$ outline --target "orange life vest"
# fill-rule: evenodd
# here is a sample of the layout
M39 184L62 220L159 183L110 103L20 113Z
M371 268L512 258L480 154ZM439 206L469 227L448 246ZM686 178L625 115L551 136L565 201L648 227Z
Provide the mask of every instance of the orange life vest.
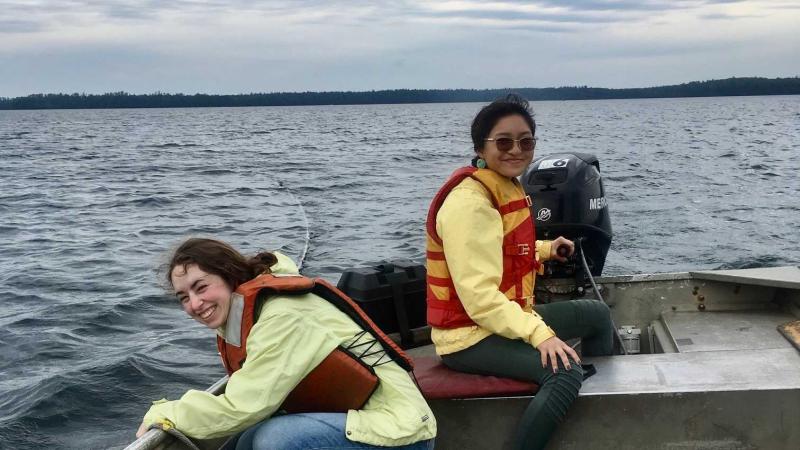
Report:
M412 360L390 339L384 334L353 300L338 289L320 278L312 279L298 275L284 275L262 274L238 287L232 296L226 327L226 337L217 336L217 345L224 365L229 375L241 368L247 357L246 342L251 330L257 320L256 315L260 305L274 295L300 295L312 293L330 302L349 317L360 327L372 336L383 348L389 358L408 371L414 370ZM351 409L361 409L377 387L378 379L372 367L346 348L340 346L331 353L296 386L280 408L290 413L311 412L346 412Z
M455 171L434 198L429 210L426 223L427 239L426 249L427 263L427 320L430 326L441 328L454 328L475 325L474 321L470 318L457 294L448 268L441 238L436 231L436 216L449 193L468 176L484 186L490 194L493 205L501 215L503 224L503 273L499 289L509 300L517 303L524 309L532 306L534 277L539 264L535 257L535 230L530 211L531 201L516 179L509 179L489 169L479 169L472 167L464 167Z

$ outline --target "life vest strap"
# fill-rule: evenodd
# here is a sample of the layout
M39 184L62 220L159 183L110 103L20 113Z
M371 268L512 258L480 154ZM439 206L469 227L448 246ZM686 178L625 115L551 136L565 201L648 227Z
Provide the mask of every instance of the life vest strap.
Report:
M444 278L436 277L431 275L427 275L427 282L431 285L441 287L454 288L453 284L452 279L448 278Z
M517 244L506 245L503 247L503 251L504 255L513 256L520 256L529 255L531 251L530 244L526 243L515 243Z
M358 304L340 290L321 278L316 278L313 293L328 301L351 318L355 322L364 330L369 331L378 341L382 345L388 356L405 370L408 371L413 371L413 360L376 325L372 320L358 305Z
M448 301L444 301L440 300L436 301L428 301L428 307L435 309L443 310L448 311L464 311L463 306L460 301L453 301L459 299L455 298L452 298Z
M434 251L428 250L427 252L426 250L426 255L427 259L440 261L438 260L445 260L445 257L444 252L438 251Z
M522 199L516 200L500 206L498 209L501 215L506 215L519 210L530 207L532 203L531 197L527 195Z

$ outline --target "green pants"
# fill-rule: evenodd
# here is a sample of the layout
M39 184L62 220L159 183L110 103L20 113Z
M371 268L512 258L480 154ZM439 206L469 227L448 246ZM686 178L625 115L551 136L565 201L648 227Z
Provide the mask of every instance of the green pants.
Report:
M571 364L571 370L565 369L559 360L558 372L554 374L550 367L542 368L540 352L524 341L509 339L493 334L465 350L442 356L443 363L452 369L464 372L505 377L537 382L541 387L527 408L521 419L514 442L514 449L543 449L577 395L583 379L583 373L579 364ZM611 355L613 351L613 332L609 309L604 303L596 300L574 300L534 306L535 310L562 340L582 338L581 348L583 356Z

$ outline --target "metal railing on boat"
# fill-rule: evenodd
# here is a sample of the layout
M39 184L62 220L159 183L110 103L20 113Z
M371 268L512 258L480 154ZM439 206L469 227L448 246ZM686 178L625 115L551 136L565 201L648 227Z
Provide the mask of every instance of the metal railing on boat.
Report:
M155 450L164 448L177 438L170 435L162 430L154 428L149 431L125 448L125 450ZM205 391L216 395L224 391L226 385L229 377L225 376L206 389Z

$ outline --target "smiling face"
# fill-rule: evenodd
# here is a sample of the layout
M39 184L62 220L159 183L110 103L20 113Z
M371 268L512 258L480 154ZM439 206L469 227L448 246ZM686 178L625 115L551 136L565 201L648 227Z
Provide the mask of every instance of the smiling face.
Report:
M232 290L220 276L203 271L196 263L185 266L181 265L175 266L171 272L170 277L175 294L185 312L191 317L209 328L215 329L225 324L229 312Z
M483 149L476 153L486 161L487 167L502 175L511 178L521 176L533 159L533 151L522 151L517 141L509 152L499 151L494 141L485 141ZM533 133L522 115L514 114L503 117L499 120L489 133L488 138L495 139L506 137L514 139L533 138Z

